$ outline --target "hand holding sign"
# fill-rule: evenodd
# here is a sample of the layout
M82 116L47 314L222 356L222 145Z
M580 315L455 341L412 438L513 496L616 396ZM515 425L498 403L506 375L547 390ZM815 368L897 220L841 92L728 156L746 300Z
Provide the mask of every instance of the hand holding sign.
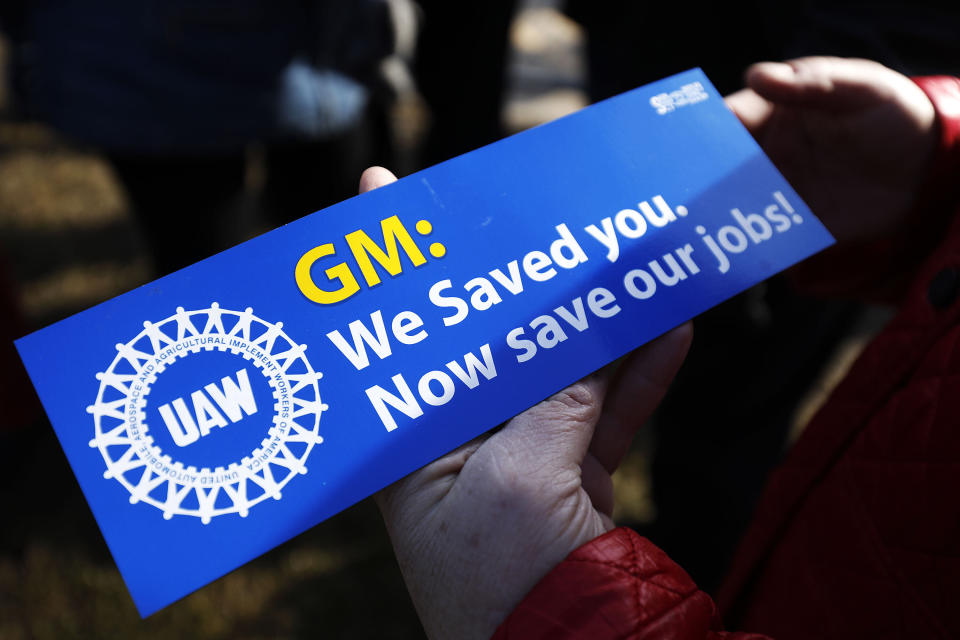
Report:
M689 322L634 352L611 381L611 371L602 369L510 420L501 430L468 443L376 494L409 590L428 635L434 638L487 638L533 585L565 556L585 542L612 529L613 497L611 475L626 453L635 432L653 412L684 359L693 331ZM386 169L372 168L363 174L361 192L396 180Z
M919 222L907 220L935 147L934 108L922 90L907 77L870 60L811 57L780 63L758 63L747 71L747 88L726 98L727 103L790 182L836 237L838 245L819 259L829 262L843 255L843 268L829 268L829 276L811 284L828 293L848 293L869 284L876 285L879 260L857 252L857 247L888 238Z

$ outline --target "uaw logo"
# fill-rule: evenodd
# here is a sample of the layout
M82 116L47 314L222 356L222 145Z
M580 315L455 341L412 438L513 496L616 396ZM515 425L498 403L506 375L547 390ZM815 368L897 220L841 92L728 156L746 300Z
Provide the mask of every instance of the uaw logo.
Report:
M89 444L100 451L107 467L103 477L116 480L128 491L130 504L147 503L160 510L166 520L176 516L196 516L206 525L213 517L235 513L245 518L253 506L269 498L280 500L285 486L298 474L307 474L306 461L313 447L324 441L319 434L320 416L329 407L322 402L318 386L322 373L315 371L305 356L306 345L296 343L284 333L282 322L271 323L256 317L250 307L241 312L223 309L215 302L207 309L188 311L183 308L159 323L143 322L143 330L130 341L116 345L117 354L107 370L96 375L100 385L95 403L86 409L94 416L95 436Z

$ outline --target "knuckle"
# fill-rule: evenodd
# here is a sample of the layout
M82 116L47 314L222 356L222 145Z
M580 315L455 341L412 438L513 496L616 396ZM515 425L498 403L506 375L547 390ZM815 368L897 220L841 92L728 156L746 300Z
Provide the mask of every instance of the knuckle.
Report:
M554 395L546 401L550 409L560 414L566 419L580 423L595 420L599 415L602 397L596 384L592 384L588 381L579 381Z

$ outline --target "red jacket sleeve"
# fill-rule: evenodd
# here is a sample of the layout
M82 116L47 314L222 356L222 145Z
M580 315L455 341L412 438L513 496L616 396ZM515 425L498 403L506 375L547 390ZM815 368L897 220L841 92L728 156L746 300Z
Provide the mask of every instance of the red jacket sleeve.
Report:
M960 195L960 119L960 78L948 76L929 76L913 78L914 82L922 89L934 105L939 129L939 143L930 167L930 171L922 191L921 206L945 208L951 210Z
M573 552L537 584L495 633L494 640L561 639L588 638L596 640L634 638L709 640L761 640L766 636L722 632L717 607L708 595L698 589L690 577L660 549L630 529L619 528L589 542Z

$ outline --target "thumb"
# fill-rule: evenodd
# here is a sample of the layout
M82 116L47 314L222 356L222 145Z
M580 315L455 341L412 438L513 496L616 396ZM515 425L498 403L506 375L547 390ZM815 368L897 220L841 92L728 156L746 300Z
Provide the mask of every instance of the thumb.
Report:
M758 136L769 120L774 109L773 104L759 95L751 89L743 89L724 98L725 103L752 135Z
M746 85L762 97L775 103L795 106L808 107L837 112L854 111L875 105L888 98L888 90L898 74L873 61L822 56L795 59L785 62L763 62L752 65L746 72Z
M491 438L506 450L510 451L520 458L542 461L543 466L552 468L580 463L586 454L600 416L611 370L607 367L584 378L518 415L508 422L505 427Z
M362 174L360 179L359 190L361 194L391 183L397 180L393 173L383 167L373 166L365 170Z

